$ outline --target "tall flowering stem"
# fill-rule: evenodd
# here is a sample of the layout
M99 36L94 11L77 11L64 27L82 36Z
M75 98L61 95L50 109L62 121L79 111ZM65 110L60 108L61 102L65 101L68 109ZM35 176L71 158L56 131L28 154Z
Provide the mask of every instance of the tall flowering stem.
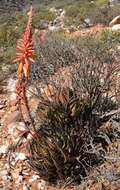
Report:
M33 121L30 112L28 104L28 100L26 94L26 86L30 73L30 67L33 62L34 64L34 55L35 51L32 38L32 24L33 8L31 7L29 12L28 14L29 18L28 21L27 26L24 33L23 32L22 38L18 40L16 50L16 57L14 61L12 62L17 62L19 63L18 68L18 80L16 86L16 93L17 103L19 104L19 108L21 112L24 123L25 123L28 130L31 131L31 127L35 130L34 122Z

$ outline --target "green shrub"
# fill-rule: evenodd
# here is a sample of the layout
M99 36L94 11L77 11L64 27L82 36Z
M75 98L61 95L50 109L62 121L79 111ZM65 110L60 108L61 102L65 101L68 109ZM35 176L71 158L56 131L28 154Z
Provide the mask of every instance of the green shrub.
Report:
M88 17L89 13L94 9L94 4L92 4L88 2L84 2L79 4L73 5L66 7L66 24L71 25L72 21L73 23L74 24L79 26L82 22L83 24L83 20L87 17Z
M98 6L103 6L104 4L104 6L108 4L109 2L109 0L95 0L95 4Z
M99 23L106 24L108 25L111 20L116 16L119 15L120 6L119 4L116 6L110 7L109 5L109 1L107 0L97 0L92 3L88 1L79 1L74 3L70 3L72 4L68 6L65 6L66 14L66 24L69 25L76 24L74 25L78 26L84 23L84 19L89 18L90 18L91 22L91 23L95 24Z
M33 20L33 26L37 28L38 27L40 26L42 20L44 22L49 22L54 20L55 18L55 14L51 12L47 9L43 8L39 8L35 13Z
M120 35L119 31L113 31L107 30L103 32L97 36L98 40L99 40L104 42L109 41L112 43L112 42L116 42L116 46L120 41Z
M0 41L1 43L5 43L7 40L7 32L8 28L7 23L3 23L5 24L1 25L0 30Z
M95 10L94 8L94 12L91 12L89 16L91 20L92 23L94 24L101 23L107 25L109 25L110 21L115 17L119 15L120 6L119 4L116 6L110 7L106 5L103 7L97 6Z
M5 23L1 25L0 28L0 41L1 45L5 46L9 46L7 47L12 46L16 43L16 42L19 36L18 31L16 31L14 26L10 25L8 24L10 23Z
M19 34L23 33L24 30L27 23L28 17L25 12L16 12L15 19L14 24L13 22L14 26L17 26L18 28L18 32ZM11 24L12 24L12 23L11 22Z

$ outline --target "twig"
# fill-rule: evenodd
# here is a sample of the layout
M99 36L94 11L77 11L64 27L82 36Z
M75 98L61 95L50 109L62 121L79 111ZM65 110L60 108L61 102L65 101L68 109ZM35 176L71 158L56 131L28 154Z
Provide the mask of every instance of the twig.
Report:
M120 113L120 108L116 110L113 110L101 116L100 119L104 121L107 120L112 116L118 113Z
M120 160L120 157L114 157L104 156L105 159L112 160Z

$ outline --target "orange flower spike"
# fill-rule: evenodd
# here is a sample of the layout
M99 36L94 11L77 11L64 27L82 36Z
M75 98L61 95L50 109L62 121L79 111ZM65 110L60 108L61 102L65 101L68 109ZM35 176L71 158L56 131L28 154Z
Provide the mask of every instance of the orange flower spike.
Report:
M23 63L21 61L18 67L18 75L19 79L22 79L23 71Z
M34 64L34 53L35 51L33 46L32 35L32 18L33 14L32 11L33 13L32 5L28 14L29 17L27 26L24 33L22 37L22 39L19 39L17 44L16 51L16 59L12 62L20 62L20 64L18 68L18 77L21 78L23 73L27 79L28 77L29 79L30 71L30 66L33 62Z
M31 64L29 62L26 58L25 60L25 64L23 65L23 69L25 77L28 79L30 74L30 69L29 65Z

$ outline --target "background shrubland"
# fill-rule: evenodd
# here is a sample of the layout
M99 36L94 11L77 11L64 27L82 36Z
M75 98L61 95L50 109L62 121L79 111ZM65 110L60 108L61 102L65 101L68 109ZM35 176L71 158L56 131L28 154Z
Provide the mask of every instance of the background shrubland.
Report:
M36 0L32 1L31 1L34 5L35 9L35 13L33 21L33 24L34 28L38 28L38 29L46 25L50 22L53 22L56 17L55 13L50 11L50 8L54 7L58 9L62 8L66 11L65 18L65 26L72 26L70 25L76 26L80 28L81 27L86 26L84 22L85 19L90 18L90 22L94 24L100 23L109 25L108 24L111 20L111 19L119 14L120 6L118 2L118 4L111 7L110 8L108 0L106 0L86 1L81 0L77 1L69 0L71 1L49 1L49 0L39 2ZM9 1L5 0L7 1L1 1L0 4L0 50L1 62L0 66L1 74L1 79L4 78L2 70L4 70L4 75L9 74L9 70L11 72L11 63L13 59L13 54L15 45L17 40L20 36L25 27L27 20L26 10L28 9L30 2L28 1L27 0L23 2L21 1ZM15 67L13 66L12 66L13 69Z

